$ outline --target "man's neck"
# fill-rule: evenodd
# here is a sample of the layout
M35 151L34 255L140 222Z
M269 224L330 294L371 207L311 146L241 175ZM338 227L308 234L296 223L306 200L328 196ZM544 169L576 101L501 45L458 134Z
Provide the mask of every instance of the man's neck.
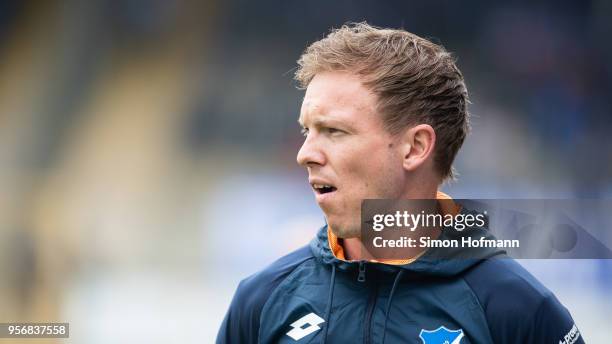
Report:
M346 238L341 240L341 244L344 250L345 258L349 260L365 260L369 261L374 259L373 255L366 249L360 238ZM437 188L433 193L429 192L424 193L418 197L410 197L413 199L438 199L438 193ZM435 229L430 233L433 239L435 239L441 234L441 230ZM424 249L414 253L409 257L405 257L405 259L411 259L421 254Z
M364 246L360 238L348 238L346 239L341 239L341 244L344 250L344 254L346 259L350 261L359 261L363 260L368 261L376 260L380 262L384 262L384 260L376 259ZM401 260L408 260L413 259L421 255L427 248L416 248L411 250L410 254L405 257L401 257L400 261ZM441 229L430 229L429 231L431 239L437 239L441 233Z
M360 238L348 238L346 239L342 239L342 245L345 253L345 257L349 260L372 260L373 257L366 251Z

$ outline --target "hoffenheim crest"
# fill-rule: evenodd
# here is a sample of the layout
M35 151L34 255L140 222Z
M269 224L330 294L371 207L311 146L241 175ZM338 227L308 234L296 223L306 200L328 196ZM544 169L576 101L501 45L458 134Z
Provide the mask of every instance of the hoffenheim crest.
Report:
M428 330L422 329L419 336L424 344L459 344L464 336L463 329L454 330L450 330L443 326L441 326L435 330Z

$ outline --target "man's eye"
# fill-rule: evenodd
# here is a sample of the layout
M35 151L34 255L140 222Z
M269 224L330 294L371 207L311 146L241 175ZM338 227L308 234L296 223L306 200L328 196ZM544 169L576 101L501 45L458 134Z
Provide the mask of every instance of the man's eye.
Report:
M308 128L302 128L301 130L301 134L305 137L307 136L309 131Z
M327 128L326 130L329 134L333 134L342 133L342 131L338 129L334 128Z

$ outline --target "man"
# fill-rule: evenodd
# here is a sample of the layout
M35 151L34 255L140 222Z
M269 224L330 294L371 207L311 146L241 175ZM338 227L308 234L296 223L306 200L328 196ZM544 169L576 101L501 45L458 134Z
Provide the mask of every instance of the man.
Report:
M439 184L453 175L452 163L468 132L467 92L463 77L450 54L441 47L404 30L380 29L362 23L343 26L309 47L300 58L296 78L306 91L299 120L306 139L297 156L298 163L307 169L316 200L325 215L327 223L310 244L280 259L264 270L241 282L219 332L216 343L583 343L582 339L569 313L548 290L511 259L496 259L504 253L494 248L479 250L475 259L437 259L431 250L415 252L402 261L376 260L361 243L360 208L363 199L425 199L448 198L438 191ZM474 235L487 236L484 232L476 231Z

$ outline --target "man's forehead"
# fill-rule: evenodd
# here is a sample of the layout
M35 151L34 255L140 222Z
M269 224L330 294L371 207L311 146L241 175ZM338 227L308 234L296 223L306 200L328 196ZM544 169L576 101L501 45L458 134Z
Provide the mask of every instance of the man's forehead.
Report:
M311 125L317 125L337 123L347 123L352 122L363 115L356 109L349 107L342 107L326 106L322 104L312 103L303 104L298 121L302 126Z
M355 116L361 116L370 114L375 111L375 101L376 97L369 91L356 78L348 78L342 75L327 74L321 76L317 75L308 87L304 98L301 107L300 115L298 120L301 124L316 120L355 120Z
M309 122L319 117L325 117L327 109L324 104L319 104L315 102L311 99L305 97L302 102L299 118L298 117L298 122L303 125L305 122Z

